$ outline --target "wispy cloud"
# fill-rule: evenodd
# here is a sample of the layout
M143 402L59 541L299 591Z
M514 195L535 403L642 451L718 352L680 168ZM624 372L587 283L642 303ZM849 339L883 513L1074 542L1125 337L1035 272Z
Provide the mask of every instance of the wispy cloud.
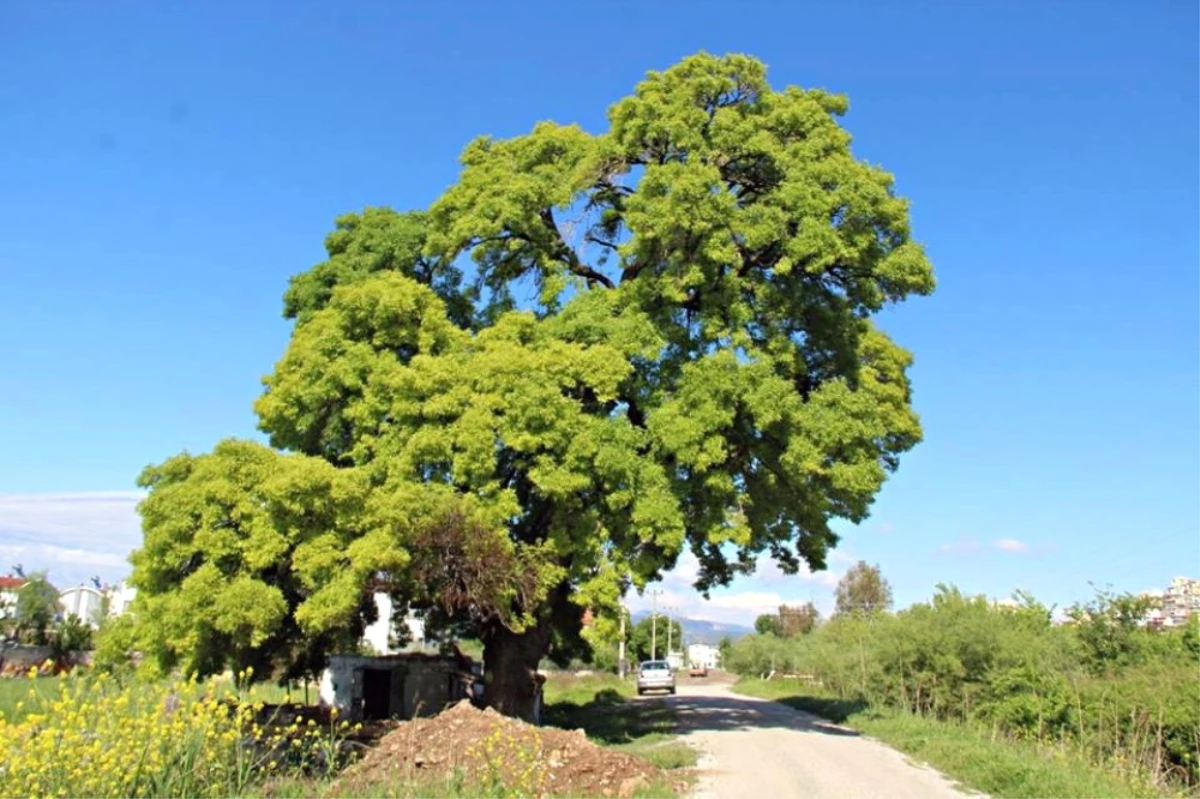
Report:
M887 534L893 532L894 528L892 524L888 522L884 522L879 525L877 529L879 533Z
M28 570L47 569L53 581L60 585L81 582L95 575L111 581L125 577L129 571L128 556L141 542L140 524L135 507L145 494L138 491L111 491L107 492L69 492L21 494L0 492L0 570L6 571L18 562Z
M1024 542L1016 539L1006 538L993 541L991 545L993 549L1001 551L1016 553L1024 553L1029 551L1029 546Z
M952 543L939 546L937 551L939 555L946 556L959 556L968 555L976 553L981 550L981 545L979 541L975 539L967 537L962 537Z
M799 570L796 574L786 574L772 558L764 557L758 561L754 575L757 580L766 585L772 586L794 584L798 581L811 586L830 588L835 587L842 573L827 570L812 572L802 561ZM829 561L850 564L856 562L852 556L835 551L830 554Z
M1011 538L996 539L985 545L977 539L969 537L962 537L952 543L944 544L938 547L937 553L942 556L964 556L977 554L988 550L1002 553L1024 555L1031 555L1047 553L1057 551L1057 546L1051 542L1046 542L1033 544L1019 539Z

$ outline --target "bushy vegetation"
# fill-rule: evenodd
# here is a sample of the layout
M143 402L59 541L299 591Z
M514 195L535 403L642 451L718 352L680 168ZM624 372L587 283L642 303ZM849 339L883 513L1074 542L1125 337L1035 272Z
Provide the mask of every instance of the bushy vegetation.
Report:
M16 643L51 647L55 662L64 662L69 652L91 648L93 631L89 623L72 614L64 614L57 589L50 583L46 572L40 571L29 575L25 583L16 593L15 600L0 608L0 639Z
M1197 786L1200 745L1200 639L1195 618L1186 628L1157 631L1138 626L1143 610L1137 599L1100 593L1094 601L1071 609L1072 624L1052 624L1051 611L1026 594L1017 606L1002 606L942 585L932 600L899 612L838 614L811 634L784 640L771 635L747 636L732 646L726 666L744 675L764 676L774 672L796 672L810 679L788 680L791 685L815 685L822 694L937 720L964 723L990 730L992 735L1067 748L1116 773L1163 787Z
M1121 799L1160 796L1163 792L1143 781L1127 779L1090 764L1076 747L1000 737L984 726L949 723L896 708L870 707L863 700L835 699L822 689L801 688L795 680L746 678L736 685L737 692L773 700L850 726L932 766L959 783L997 799L1033 799L1044 796L1059 799Z

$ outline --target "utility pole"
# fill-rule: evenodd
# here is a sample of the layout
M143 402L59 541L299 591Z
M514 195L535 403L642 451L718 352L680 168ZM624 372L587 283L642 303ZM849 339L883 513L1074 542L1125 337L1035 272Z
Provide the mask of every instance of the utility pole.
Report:
M651 654L651 660L657 660L656 639L657 603L657 598L663 591L655 589L649 592L652 598L652 631Z
M619 676L623 680L626 675L626 609L623 602L619 603L620 625L620 631L618 661Z
M669 607L665 608L667 625L668 640L666 652L666 655L669 660L672 652L672 635L673 631L672 627L671 612L675 608Z

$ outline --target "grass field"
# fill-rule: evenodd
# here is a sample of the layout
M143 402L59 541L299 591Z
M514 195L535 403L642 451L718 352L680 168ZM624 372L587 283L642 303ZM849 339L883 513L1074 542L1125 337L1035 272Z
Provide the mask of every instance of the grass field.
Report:
M1163 796L1149 785L1120 778L1091 763L1065 747L1052 747L995 736L988 730L897 712L866 707L865 703L824 696L779 680L744 679L734 686L735 692L771 699L854 728L936 768L965 787L1002 799L1022 799L1026 797L1054 797L1058 799Z

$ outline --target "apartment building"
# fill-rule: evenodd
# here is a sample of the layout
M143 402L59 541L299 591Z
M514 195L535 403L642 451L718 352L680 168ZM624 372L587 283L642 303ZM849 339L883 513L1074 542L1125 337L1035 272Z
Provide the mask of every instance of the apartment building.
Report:
M1155 606L1147 613L1144 623L1152 627L1172 627L1184 625L1192 615L1200 615L1200 580L1184 577L1175 577L1167 589L1146 592L1141 595L1152 600Z
M1170 622L1171 626L1184 624L1192 614L1200 614L1200 580L1183 577L1178 577L1171 581L1170 587L1164 592L1162 609L1166 620Z

